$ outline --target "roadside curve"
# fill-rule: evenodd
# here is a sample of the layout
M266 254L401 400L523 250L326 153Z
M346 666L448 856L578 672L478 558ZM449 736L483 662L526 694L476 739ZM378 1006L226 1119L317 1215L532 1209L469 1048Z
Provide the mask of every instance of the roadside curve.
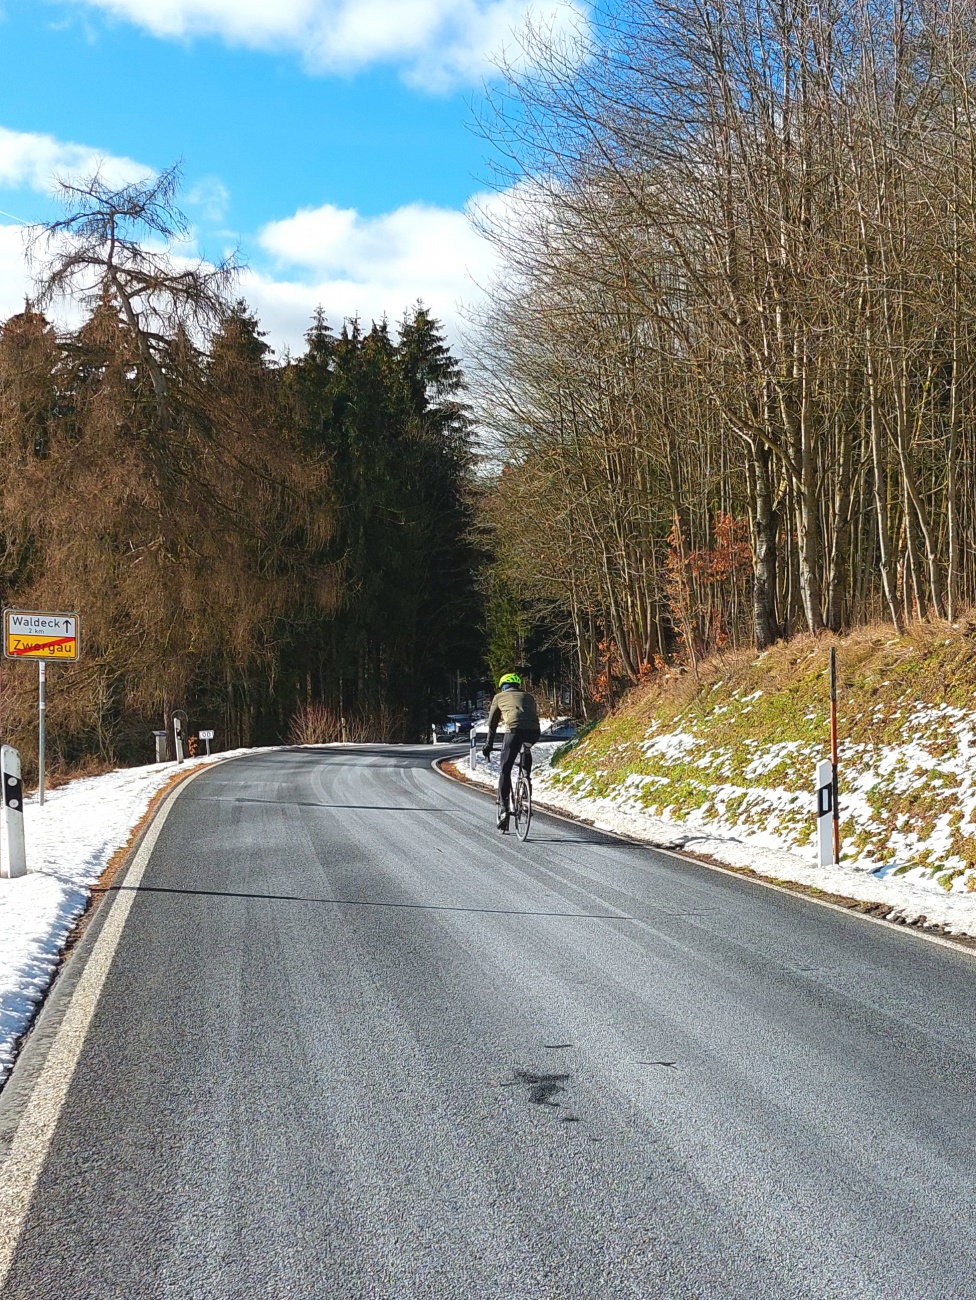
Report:
M533 807L549 816L572 825L589 827L612 839L632 847L643 848L732 877L749 881L768 889L791 896L798 896L827 909L847 915L852 915L863 921L918 938L958 953L962 952L976 961L976 939L966 935L950 936L934 933L911 923L893 921L866 911L864 901L833 894L828 895L797 882L774 879L751 869L733 867L706 856L680 851L648 841L632 838L592 821L586 821L533 798ZM493 797L491 788L465 778L460 772L456 758L446 756L433 759L431 766L442 777L473 790L489 799ZM448 770L452 764L456 772Z
M2 1291L37 1178L41 1170L98 1000L136 893L126 892L114 896L109 906L96 906L94 919L71 954L66 969L49 994L28 1040L35 1054L34 1062L19 1061L0 1096L0 1287ZM132 891L137 889L160 833L175 802L195 777L208 769L201 767L184 778L167 794L139 838L124 877Z

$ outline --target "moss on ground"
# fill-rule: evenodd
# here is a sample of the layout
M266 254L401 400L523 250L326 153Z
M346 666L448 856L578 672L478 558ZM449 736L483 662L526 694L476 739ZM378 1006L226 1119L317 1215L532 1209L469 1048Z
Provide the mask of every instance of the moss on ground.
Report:
M739 650L706 662L695 677L686 672L663 674L631 692L623 703L558 758L552 776L557 785L595 796L610 797L681 820L698 814L745 830L761 828L788 846L802 847L812 840L811 789L814 763L829 752L829 651L837 647L844 843L846 856L865 855L879 864L896 863L898 872L921 868L947 888L976 888L976 749L976 623L959 626L922 625L899 637L888 628L867 628L845 639L801 637L756 656Z

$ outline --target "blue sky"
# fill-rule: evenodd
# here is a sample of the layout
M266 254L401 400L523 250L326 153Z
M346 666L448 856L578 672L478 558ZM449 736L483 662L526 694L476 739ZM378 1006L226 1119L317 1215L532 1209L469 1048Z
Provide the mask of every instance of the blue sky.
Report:
M100 157L123 178L184 159L185 203L202 254L214 257L238 242L251 267L241 285L278 345L298 346L310 312L320 301L334 323L353 312L395 317L421 296L451 325L491 270L491 253L470 229L465 209L489 179L485 145L472 129L473 110L494 49L511 39L527 8L526 0L0 0L0 210L0 316L15 310L27 284L15 219L34 221L51 216L53 175L84 172ZM585 22L583 0L534 0L533 15L576 24Z

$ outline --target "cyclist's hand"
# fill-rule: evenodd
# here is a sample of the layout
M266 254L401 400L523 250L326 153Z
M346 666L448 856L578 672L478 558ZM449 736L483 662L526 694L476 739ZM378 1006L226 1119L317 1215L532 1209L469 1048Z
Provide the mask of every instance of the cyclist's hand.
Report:
M483 756L486 760L490 758L492 751L492 745L486 745L481 751Z

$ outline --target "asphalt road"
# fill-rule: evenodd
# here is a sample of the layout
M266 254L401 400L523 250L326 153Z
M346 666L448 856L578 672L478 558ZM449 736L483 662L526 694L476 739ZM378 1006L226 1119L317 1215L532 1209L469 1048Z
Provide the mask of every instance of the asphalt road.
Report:
M245 1300L616 1298L959 1300L976 1296L976 962L950 950L559 821L538 817L529 844L496 835L490 801L433 773L430 749L366 747L264 754L206 770L176 800L135 893L12 1257L2 1300ZM0 1102L0 1138L9 1137L42 1068L51 1025L36 1032ZM126 882L100 915L44 1014L54 1025L109 912L125 897Z

